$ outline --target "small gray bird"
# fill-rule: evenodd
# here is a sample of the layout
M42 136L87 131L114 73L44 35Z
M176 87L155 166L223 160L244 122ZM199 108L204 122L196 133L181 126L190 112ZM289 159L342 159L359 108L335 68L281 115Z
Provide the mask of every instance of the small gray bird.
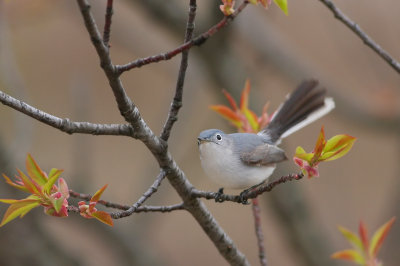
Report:
M316 80L309 80L301 83L278 109L273 116L269 124L256 134L248 133L240 133L226 134L222 131L217 129L209 129L201 132L198 137L198 143L200 154L201 163L204 170L211 179L224 187L220 189L220 193L223 193L223 188L244 189L248 189L265 182L275 169L276 164L287 159L284 151L277 147L281 140L289 135L323 116L332 110L335 106L333 99L325 97L326 90L317 87L318 83Z

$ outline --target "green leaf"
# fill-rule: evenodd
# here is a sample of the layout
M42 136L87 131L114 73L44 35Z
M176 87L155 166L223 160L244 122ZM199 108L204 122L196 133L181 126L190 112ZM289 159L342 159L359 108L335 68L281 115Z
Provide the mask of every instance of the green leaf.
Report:
M47 181L47 179L46 175L40 168L36 162L30 154L27 155L26 164L26 168L28 172L28 175L36 182L40 185L44 185Z
M374 234L371 240L371 243L369 249L369 254L375 258L385 238L393 224L395 220L395 217L393 217L386 223L377 230Z
M344 135L337 135L331 138L327 141L324 149L323 154L320 159L320 161L330 161L335 160L343 156L349 152L353 145L356 139L357 138L351 137L353 136L346 135L342 134Z
M258 127L259 127L257 120L257 116L250 110L246 108L247 109L242 110L242 111L244 114L252 129L255 133L258 131Z
M102 211L97 211L91 214L93 215L91 216L102 222L110 226L113 226L113 221L109 213Z
M287 15L288 15L288 9L287 0L274 0L275 4Z
M49 178L45 184L43 188L44 191L47 195L50 194L52 188L56 181L63 171L64 170L59 170L54 168L50 171L49 176Z
M32 199L23 199L13 203L7 210L3 217L0 227L3 226L14 219L19 216L23 216L27 213L32 209L40 205L38 200Z
M361 239L354 233L347 229L343 227L339 226L338 228L339 230L346 239L357 249L361 251L362 249L363 251L363 245Z
M18 169L17 170L23 183L27 189L28 189L30 193L35 194L41 194L41 189L38 185L37 183L36 183L32 180L27 177L23 172Z
M310 163L312 158L313 158L314 154L312 153L306 153L304 149L300 146L299 145L296 149L295 157L296 157L303 160L308 161L306 162Z
M60 211L64 201L64 198L62 197L57 199L56 199L52 202L53 204L53 206L57 214Z

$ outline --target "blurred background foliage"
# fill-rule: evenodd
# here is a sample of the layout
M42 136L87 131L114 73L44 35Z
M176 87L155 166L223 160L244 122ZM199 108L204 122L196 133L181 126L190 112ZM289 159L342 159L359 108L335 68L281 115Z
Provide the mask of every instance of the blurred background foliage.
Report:
M204 45L191 49L187 79L185 83L183 108L170 140L170 150L192 183L199 189L216 191L218 187L207 179L200 166L196 142L197 133L206 128L221 128L227 133L235 130L209 109L208 105L224 103L222 87L238 98L247 77L251 82L250 107L260 113L266 100L271 102L270 112L274 110L289 92L303 79L316 78L336 100L337 108L328 116L286 139L282 145L290 158L298 145L311 150L322 124L328 137L345 132L358 138L353 149L344 159L320 166L321 177L283 185L262 196L263 225L267 255L271 265L339 265L330 259L330 254L348 246L337 230L338 223L355 231L360 218L373 230L393 216L399 217L400 181L398 177L400 153L400 76L346 28L317 0L289 1L289 17L273 5L268 11L251 5L229 26L216 35ZM76 1L18 1L0 1L0 80L1 90L49 113L74 120L107 123L122 122L112 94L84 26ZM138 214L116 221L113 230L92 220L85 220L73 214L65 220L43 215L38 208L21 220L17 219L0 230L0 265L222 265L226 263L189 214L184 211L167 214ZM92 194L105 183L110 184L102 198L126 204L135 202L156 177L159 167L141 142L122 137L68 135L35 121L4 106L0 106L0 171L12 177L16 167L24 169L24 158L29 151L46 171L53 167L65 169L64 177L73 190ZM114 63L119 64L172 49L182 43L189 1L179 0L115 1L111 38L111 53ZM156 133L161 129L174 92L180 56L168 61L150 65L129 72L121 76L128 94L139 107L144 118ZM336 0L336 4L396 58L400 58L400 35L396 18L400 3L394 0L360 1ZM217 204L207 201L208 206L219 222L253 264L258 265L256 241L250 207L231 203ZM198 1L198 7L195 34L203 32L222 18L218 1ZM382 249L381 258L387 265L394 265L399 261L400 227L395 224ZM177 203L180 199L166 181L149 203L162 204ZM91 2L99 27L103 26L106 0ZM298 170L291 160L281 164L275 173L275 177ZM0 187L2 198L15 196L4 182ZM0 208L2 214L7 206L3 203Z

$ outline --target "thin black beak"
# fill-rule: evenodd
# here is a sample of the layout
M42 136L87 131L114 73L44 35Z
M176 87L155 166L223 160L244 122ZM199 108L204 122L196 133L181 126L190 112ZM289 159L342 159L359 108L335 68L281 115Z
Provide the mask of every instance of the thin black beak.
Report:
M198 145L202 144L203 142L207 142L210 140L203 138L199 138L201 137L197 138L197 141Z

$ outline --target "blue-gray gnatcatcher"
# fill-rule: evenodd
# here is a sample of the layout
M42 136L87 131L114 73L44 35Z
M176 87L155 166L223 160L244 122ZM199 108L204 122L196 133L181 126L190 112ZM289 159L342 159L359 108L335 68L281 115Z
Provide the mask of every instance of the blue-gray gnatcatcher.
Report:
M278 109L273 116L269 124L256 134L248 133L240 133L226 134L220 130L216 129L209 129L201 132L198 137L198 143L202 167L208 176L213 180L225 188L242 189L247 189L258 185L266 181L268 177L272 174L276 166L276 164L287 159L283 150L277 147L283 137L284 138L303 127L325 115L335 107L334 101L330 98L325 98L326 90L317 87L318 82L314 80L309 80L301 83ZM223 191L221 187L220 194Z

